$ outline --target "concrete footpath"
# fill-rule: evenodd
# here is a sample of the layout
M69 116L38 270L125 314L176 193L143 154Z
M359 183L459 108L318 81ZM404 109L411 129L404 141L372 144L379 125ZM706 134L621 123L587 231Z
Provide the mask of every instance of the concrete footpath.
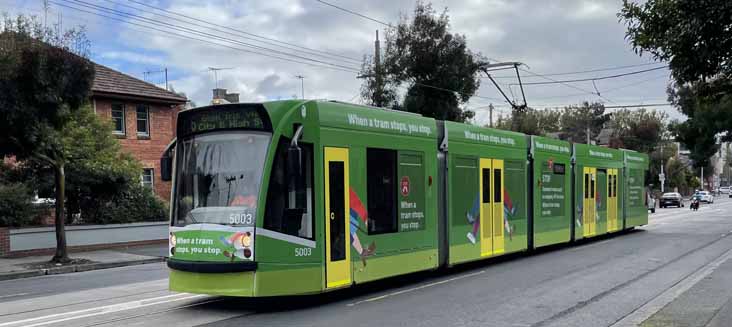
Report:
M74 261L70 264L64 265L55 265L47 263L52 258L48 255L13 258L0 258L0 281L46 275L61 274L94 270L143 264L166 261L167 255L167 244L157 244L113 249L70 253L69 257Z
M672 326L727 327L732 325L732 260L728 259L721 264L710 274L700 280L642 323L641 327Z

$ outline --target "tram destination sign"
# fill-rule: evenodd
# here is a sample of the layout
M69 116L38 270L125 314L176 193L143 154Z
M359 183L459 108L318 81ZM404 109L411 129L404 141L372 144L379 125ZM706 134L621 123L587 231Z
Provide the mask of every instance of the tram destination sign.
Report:
M236 106L231 108L219 108L215 107L198 109L190 112L182 112L179 118L178 129L178 135L184 135L214 131L218 130L235 129L262 130L271 130L271 125L264 109L264 108Z

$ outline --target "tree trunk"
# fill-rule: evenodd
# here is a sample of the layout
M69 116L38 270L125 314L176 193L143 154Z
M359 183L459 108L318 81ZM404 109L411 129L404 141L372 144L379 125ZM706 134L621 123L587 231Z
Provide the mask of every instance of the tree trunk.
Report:
M65 263L70 261L67 251L65 229L65 216L64 212L65 194L65 177L64 164L60 163L55 166L55 186L56 190L55 217L56 240L57 240L56 252L54 256L51 260L52 262L61 263Z

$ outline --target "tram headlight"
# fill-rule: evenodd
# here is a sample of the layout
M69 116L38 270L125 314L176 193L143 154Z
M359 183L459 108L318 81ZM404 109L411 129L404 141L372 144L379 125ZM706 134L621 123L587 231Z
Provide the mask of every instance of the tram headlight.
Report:
M241 238L240 241L242 246L246 248L250 247L251 245L251 236L250 232L246 232Z
M171 234L170 239L171 246L174 247L176 246L176 236L173 234Z

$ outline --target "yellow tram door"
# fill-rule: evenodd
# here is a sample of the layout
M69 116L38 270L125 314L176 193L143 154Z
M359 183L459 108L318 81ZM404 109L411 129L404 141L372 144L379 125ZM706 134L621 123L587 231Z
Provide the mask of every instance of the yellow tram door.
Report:
M595 220L596 202L595 198L596 190L596 168L585 167L583 170L583 211L582 209L583 236L587 237L595 235L595 228L596 218Z
M341 148L325 147L325 213L324 222L326 235L325 239L326 257L326 288L334 288L346 286L351 283L350 252L348 247L350 243L349 202L349 153L347 148Z
M492 217L493 221L493 248L495 256L504 252L504 177L503 179L504 164L504 160L493 160L492 164L493 172L493 183L492 187L493 199L493 213Z
M493 217L492 196L493 185L491 184L492 178L492 160L490 159L480 158L480 173L479 184L481 204L479 209L480 240L481 256L489 256L493 254L493 240L492 238L493 232L492 215Z
M488 256L500 254L504 252L504 231L503 190L504 186L503 181L504 160L480 158L480 178L479 182L481 203L480 208L480 232L481 256Z
M608 169L607 186L607 228L608 232L612 232L618 230L617 213L617 196L616 192L617 178L617 169Z

